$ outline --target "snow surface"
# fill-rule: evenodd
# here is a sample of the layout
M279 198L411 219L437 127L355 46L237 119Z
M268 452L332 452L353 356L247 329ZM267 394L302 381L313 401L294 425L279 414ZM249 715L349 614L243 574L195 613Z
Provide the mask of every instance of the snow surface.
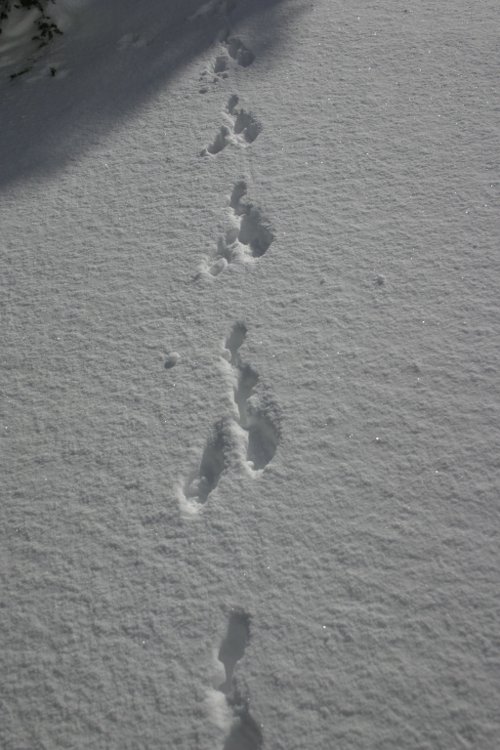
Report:
M2 618L0 745L9 750L48 748L225 750L496 749L499 735L499 600L500 311L499 296L499 5L492 2L273 0L59 1L50 11L65 33L36 54L15 17L2 45L0 188L3 321L1 546ZM10 82L29 50L35 57L32 70Z

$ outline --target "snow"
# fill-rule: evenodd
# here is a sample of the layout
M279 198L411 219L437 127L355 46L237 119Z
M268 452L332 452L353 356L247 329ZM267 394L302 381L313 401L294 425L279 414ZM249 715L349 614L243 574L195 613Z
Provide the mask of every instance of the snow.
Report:
M1 570L2 579L1 746L21 750L49 747L232 750L496 748L498 742L499 446L499 194L498 7L489 0L474 9L462 0L342 4L339 0L83 2L60 0L49 12L65 33L35 54L15 18L8 48L1 47L0 247L3 308ZM32 70L10 81L29 53L36 55Z

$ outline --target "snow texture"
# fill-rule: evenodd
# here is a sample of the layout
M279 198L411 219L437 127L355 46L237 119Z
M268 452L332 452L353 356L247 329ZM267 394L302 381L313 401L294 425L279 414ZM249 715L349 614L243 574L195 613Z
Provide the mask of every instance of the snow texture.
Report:
M474 6L464 0L348 3L337 0L86 0L58 0L46 10L64 32L39 51L30 37L32 20L16 10L0 39L0 238L2 302L2 483L0 560L2 621L0 747L10 750L49 748L223 750L441 750L498 748L500 671L499 638L500 274L498 250L500 194L499 5L489 0Z

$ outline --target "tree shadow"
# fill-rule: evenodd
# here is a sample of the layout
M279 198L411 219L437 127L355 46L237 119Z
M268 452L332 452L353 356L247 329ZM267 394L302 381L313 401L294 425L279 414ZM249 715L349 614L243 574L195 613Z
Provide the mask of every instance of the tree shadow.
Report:
M166 88L177 73L212 45L224 29L237 37L238 26L250 19L256 40L252 40L252 53L264 56L276 48L282 36L285 14L278 9L286 0L213 0L208 12L196 13L204 6L209 6L206 0L149 0L139 3L134 0L87 0L85 5L76 8L72 27L45 51L47 75L31 82L21 76L10 82L6 71L0 85L1 106L0 111L0 190L18 180L37 174L45 177L92 149L114 127ZM55 74L50 60L63 60Z

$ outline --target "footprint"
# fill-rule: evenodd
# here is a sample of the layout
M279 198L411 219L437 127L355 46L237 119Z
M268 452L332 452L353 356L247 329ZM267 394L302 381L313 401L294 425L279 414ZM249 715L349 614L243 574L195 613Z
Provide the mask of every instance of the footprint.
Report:
M245 340L247 329L243 323L236 323L233 327L232 331L225 344L226 348L230 353L230 364L234 366L238 365L237 352Z
M229 29L223 29L219 34L217 40L227 48L227 53L219 54L216 58L213 64L213 74L220 76L222 73L222 77L227 78L229 73L231 58L238 64L244 67L248 67L255 60L255 56L250 49L243 44L240 39L230 38L230 33ZM209 70L205 69L201 75L200 80L209 74ZM218 79L214 79L213 83L218 83Z
M184 488L184 494L187 499L196 499L198 503L205 504L210 494L215 488L225 467L225 456L227 445L227 436L224 421L221 420L216 423L204 449L199 467L190 474Z
M231 133L230 129L226 126L222 126L213 143L201 152L201 155L205 155L210 154L214 155L218 153L224 149L231 141Z
M271 421L261 413L258 412L248 417L248 430L249 436L248 441L247 460L252 463L255 471L265 468L273 458L276 452L279 441L277 433Z
M216 276L225 270L227 266L238 259L245 261L261 257L266 253L274 239L274 235L270 228L269 223L263 216L261 210L250 203L241 202L247 192L247 187L245 181L238 181L234 187L230 199L229 205L233 213L231 219L232 225L225 235L219 239L215 259L212 264L205 268L211 276Z
M250 114L241 109L236 116L234 127L235 134L242 134L248 143L252 143L258 136L262 129L262 127L258 121Z
M226 680L214 687L226 695L227 704L233 709L235 720L224 745L224 750L258 750L263 747L263 736L260 728L249 712L249 699L241 696L237 688L234 673L237 662L243 657L247 645L250 639L250 616L242 610L236 610L231 615L229 620L227 634L220 647L218 658L224 667Z
M224 665L226 678L224 682L216 688L227 695L233 690L233 675L236 664L243 656L250 637L250 618L248 614L240 610L236 610L231 615L229 620L227 633L221 645L218 656L219 661Z
M229 54L237 63L243 67L247 67L252 64L255 59L255 56L251 50L247 47L244 44L239 38L230 37L225 40Z
M230 29L224 28L218 34L217 41L226 46L228 54L219 54L216 58L213 64L213 74L212 83L218 84L221 79L225 79L229 77L229 70L231 58L239 65L243 67L247 67L253 63L255 56L251 50L239 39L230 37ZM209 83L208 78L210 71L206 69L200 74L200 86L199 93L203 94L209 92ZM204 12L201 8L195 15L191 16L191 20L200 15L213 13L217 11L217 4L207 3ZM229 15L234 8L234 3L226 3L227 7L219 11Z
M238 239L242 244L250 247L252 257L259 258L265 254L274 239L272 232L265 225L262 215L258 209L251 208L247 214L243 216Z
M221 152L230 142L241 147L245 147L253 143L262 131L262 125L251 112L248 112L243 109L236 109L239 99L237 95L232 95L228 101L227 110L230 120L230 126L222 126L213 143L200 152L200 156L214 155ZM204 85L199 92L205 93L209 89Z
M235 134L242 134L247 143L252 143L258 136L262 130L262 126L258 120L250 113L247 113L244 109L236 110L239 99L237 95L232 95L229 100L227 105L228 113L234 117L234 124L233 129Z
M245 212L245 208L240 205L240 201L247 193L247 184L242 180L235 184L232 192L230 200L230 206L234 211L236 215L241 215ZM233 96L229 101L228 107L233 107L236 105L230 105L234 97L237 104L238 98Z
M255 258L262 257L270 246L274 239L274 235L269 227L269 223L263 217L261 211L250 203L241 204L241 200L247 193L247 184L243 181L239 181L235 186L232 193L229 206L233 209L235 216L240 217L239 229L237 239L241 244L249 247L251 256Z
M237 372L237 383L233 393L233 398L238 410L240 427L247 433L246 458L248 464L256 472L266 467L274 457L279 443L279 434L269 414L272 410L272 404L268 404L267 408L263 408L261 401L255 393L255 388L259 381L259 375L247 364L242 364L239 358L238 351L245 339L247 331L246 327L241 323L237 323L233 328L231 333L226 342L227 360Z
M228 70L230 62L230 59L227 54L223 54L217 56L213 64L212 74L209 69L203 70L199 78L199 82L200 86L199 93L208 93L210 84L209 77L212 76L212 83L219 84L220 80L228 78L229 74Z

